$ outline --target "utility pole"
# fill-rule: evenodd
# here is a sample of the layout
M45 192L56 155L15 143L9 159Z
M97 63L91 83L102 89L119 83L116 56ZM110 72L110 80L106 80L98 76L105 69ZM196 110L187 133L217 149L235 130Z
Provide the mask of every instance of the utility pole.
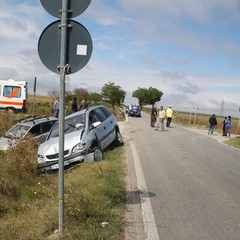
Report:
M224 116L224 97L221 104L221 107L220 116Z

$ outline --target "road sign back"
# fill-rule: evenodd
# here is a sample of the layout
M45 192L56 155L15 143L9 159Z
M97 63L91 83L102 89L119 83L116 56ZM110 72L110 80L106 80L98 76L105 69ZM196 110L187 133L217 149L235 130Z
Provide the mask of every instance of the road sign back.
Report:
M67 49L66 53L67 57L66 61L69 65L69 72L66 74L71 74L76 72L82 69L88 62L91 56L93 47L91 36L84 26L77 22L69 19L68 23L69 27L68 34ZM58 20L48 25L41 35L38 44L38 50L40 58L44 65L50 70L54 72L59 74L60 54L60 38L61 30L59 27L62 21Z
M68 16L70 18L76 17L77 16L84 12L88 7L91 2L91 0L68 0L68 9L70 9ZM61 14L60 9L62 9L62 0L41 0L42 5L47 12L53 16L57 18L60 18Z

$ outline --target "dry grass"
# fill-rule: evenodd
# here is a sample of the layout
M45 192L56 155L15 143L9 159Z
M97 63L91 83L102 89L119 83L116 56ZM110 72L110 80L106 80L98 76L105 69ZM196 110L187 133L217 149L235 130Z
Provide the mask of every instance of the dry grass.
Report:
M6 240L18 239L19 240L38 240L45 239L55 231L58 227L58 173L40 175L37 171L37 147L34 140L30 139L27 143L23 143L12 149L6 152L0 152L1 163L0 174L0 238ZM124 168L123 160L124 156L122 147L115 147L104 152L104 161L87 164L82 164L72 169L65 173L65 204L64 239L68 240L79 239L87 240L92 239L123 239L124 226L125 222L124 216L125 208L125 184L123 180ZM4 133L10 126L15 118L20 118L19 114L15 115L1 114L0 118L6 122L5 128L1 128ZM104 228L102 225L103 221L108 223Z

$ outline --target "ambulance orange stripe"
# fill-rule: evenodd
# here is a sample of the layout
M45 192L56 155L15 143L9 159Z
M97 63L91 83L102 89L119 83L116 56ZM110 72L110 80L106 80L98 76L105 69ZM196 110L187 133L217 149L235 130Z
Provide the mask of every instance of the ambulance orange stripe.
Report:
M4 101L0 101L0 104L3 104L12 106L16 105L14 106L23 106L23 102L14 102Z
M6 97L11 98L15 96L16 96L21 89L22 88L15 88L17 89L13 89L15 90L13 91Z

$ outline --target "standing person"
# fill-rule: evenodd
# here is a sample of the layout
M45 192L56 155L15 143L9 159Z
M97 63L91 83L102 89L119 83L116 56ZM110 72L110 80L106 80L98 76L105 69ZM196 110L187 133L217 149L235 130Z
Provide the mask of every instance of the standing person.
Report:
M58 96L54 103L54 117L58 118L59 114L59 98Z
M82 110L87 108L88 106L87 102L85 101L87 100L82 100L80 106L79 110Z
M216 115L214 114L209 118L210 128L209 126L208 134L211 134L209 133L213 134L214 129L217 124L217 122Z
M132 104L129 105L129 109L131 112L132 108Z
M71 109L72 112L77 112L78 110L77 103L77 99L75 96L72 102Z
M227 117L225 117L222 123L223 136L226 136L226 129Z
M170 104L166 111L167 122L166 123L166 127L170 127L170 126L172 120L173 114L172 106Z
M229 136L230 138L231 134L231 116L229 116L228 115L227 120L225 124L225 136Z
M162 131L164 131L164 125L165 111L163 107L164 106L160 106L160 108L158 116L159 120L157 125L156 130L158 130L160 124L160 126Z
M150 126L153 127L154 127L155 124L157 120L157 108L156 103L152 105L151 114L151 119Z

